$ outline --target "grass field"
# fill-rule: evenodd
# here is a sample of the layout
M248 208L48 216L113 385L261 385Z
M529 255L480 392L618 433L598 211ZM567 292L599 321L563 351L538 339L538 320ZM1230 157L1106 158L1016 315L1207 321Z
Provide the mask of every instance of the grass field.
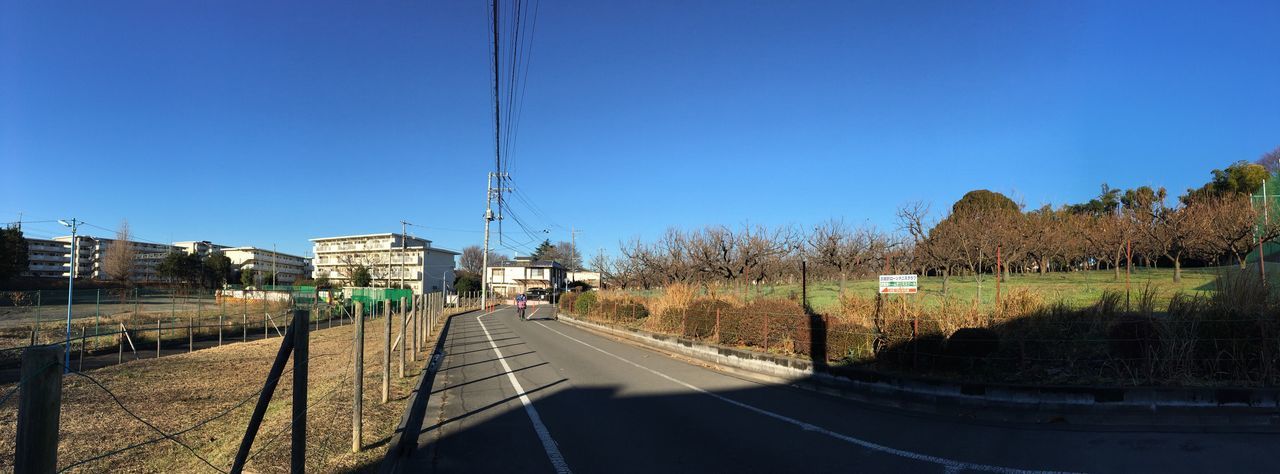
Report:
M1039 294L1047 302L1061 302L1072 307L1084 307L1092 304L1106 291L1126 292L1124 273L1117 280L1112 270L1093 271L1057 272L1044 275L1034 274L1014 274L1010 280L1000 282L1001 292L1006 296L1010 291L1023 290ZM1172 268L1141 269L1135 268L1129 279L1129 286L1135 302L1138 294L1148 287L1155 292L1157 307L1163 307L1176 292L1194 293L1214 291L1214 282L1219 276L1241 270L1236 266L1183 269L1182 282L1174 284ZM838 306L839 281L810 281L808 288L809 304L819 312ZM971 275L950 277L947 292L952 301L972 302L978 300L979 285ZM893 298L918 298L926 307L940 304L943 298L943 278L926 276L920 278L920 294L896 296ZM782 284L749 289L746 299L763 298L788 298L800 294L800 284ZM863 278L846 281L846 294L874 297L878 287L878 278ZM996 282L992 275L982 275L980 306L993 306L995 301ZM1275 283L1280 281L1280 264L1268 264L1268 279ZM657 289L639 293L647 295L658 294ZM735 289L720 289L721 293L733 293ZM1256 272L1257 266L1251 266L1245 271Z
M252 398L262 385L281 340L277 338L231 345L157 359L146 359L86 372L112 391L128 409L167 433L178 432L228 410L227 414L177 437L222 470L229 468L253 407L253 400L238 406L241 401ZM407 378L398 377L398 354L394 354L391 403L380 404L382 319L365 323L364 452L351 454L352 358L353 324L311 332L309 384L308 472L347 472L374 467L380 459L404 409L404 404L426 357L405 365ZM76 462L160 436L126 413L103 390L82 377L71 375L64 379L59 451L59 470ZM292 375L292 362L286 368L254 446L255 453L246 467L246 472L288 472ZM214 471L172 441L159 441L118 455L76 467L72 472L207 472ZM17 413L15 396L0 409L0 469L12 470ZM7 393L14 385L0 386L0 394Z

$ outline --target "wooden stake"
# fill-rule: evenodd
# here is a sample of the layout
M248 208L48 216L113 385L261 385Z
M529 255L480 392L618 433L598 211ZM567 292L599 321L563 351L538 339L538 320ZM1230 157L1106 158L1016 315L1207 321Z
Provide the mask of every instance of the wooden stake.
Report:
M362 448L362 408L364 372L364 329L363 304L357 300L354 307L353 322L355 326L354 347L353 404L352 427L352 453L360 452Z

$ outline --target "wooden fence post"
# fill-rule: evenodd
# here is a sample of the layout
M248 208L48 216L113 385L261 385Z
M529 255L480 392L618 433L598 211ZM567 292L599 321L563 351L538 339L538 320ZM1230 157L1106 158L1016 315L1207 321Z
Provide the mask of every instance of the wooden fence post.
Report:
M356 301L354 307L353 322L355 326L354 347L353 407L352 424L352 453L360 452L362 447L362 407L364 372L364 334L363 303Z
M230 470L231 474L240 474L248 458L253 442L257 435L263 419L270 403L289 357L294 352L294 329L289 327L287 332L282 339L280 347L269 371L261 393L255 406Z
M292 411L293 417L291 447L291 474L301 474L305 472L307 417L307 403L309 356L309 342L310 310L293 310L293 336L294 340L293 355L293 390Z
M416 362L416 355L418 348L419 342L418 338L420 334L418 327L420 326L419 313L418 311L420 300L416 294L411 297L410 312L412 323L410 327L412 346L409 352L409 358L411 362Z
M81 329L80 343L80 347L78 361L78 366L77 371L83 371L83 362L85 350L86 340L86 329L83 325Z
M391 299L386 299L383 304L384 334L382 357L382 384L381 403L386 404L389 400L390 389L391 359L391 337L392 327L391 306Z
M58 367L62 354L60 345L29 347L22 354L18 415L14 471L19 474L56 472L57 458L62 380L62 372Z
M409 313L406 309L406 299L401 296L399 310L401 318L401 335L402 343L400 344L399 359L399 375L402 379L405 375L405 368L407 347L410 343L407 332L408 328L408 317Z

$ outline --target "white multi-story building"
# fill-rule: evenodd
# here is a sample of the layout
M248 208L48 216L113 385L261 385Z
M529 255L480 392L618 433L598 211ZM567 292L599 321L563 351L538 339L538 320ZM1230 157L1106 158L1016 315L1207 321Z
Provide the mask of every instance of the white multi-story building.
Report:
M492 292L497 296L508 298L535 288L558 292L563 290L567 284L565 267L554 261L535 261L528 257L516 257L515 261L509 263L503 266L489 267L489 285Z
M291 285L306 274L305 269L307 265L306 258L302 257L254 247L226 247L221 249L222 253L242 272L256 272L262 276L261 284Z
M119 241L111 239L80 235L75 237L76 254L74 258L77 278L108 279L104 267L105 259L110 248ZM152 281L160 279L156 269L167 253L179 249L172 245L133 241L127 243L133 247L134 262L132 279L136 281ZM70 255L71 235L52 239L68 246L66 253ZM64 270L62 277L67 276Z
M70 243L51 240L26 238L27 245L28 269L22 276L45 278L66 278L69 266Z
M196 254L202 257L208 256L211 252L224 250L230 248L229 246L214 244L209 241L185 241L181 242L174 242L173 246L178 248L189 254Z
M402 234L383 233L376 234L330 237L312 239L314 256L312 260L314 278L326 278L335 283L349 284L352 270L362 265L368 268L372 277L372 285L379 287L397 286L402 282L417 293L453 290L455 259L459 252L432 247L431 241Z

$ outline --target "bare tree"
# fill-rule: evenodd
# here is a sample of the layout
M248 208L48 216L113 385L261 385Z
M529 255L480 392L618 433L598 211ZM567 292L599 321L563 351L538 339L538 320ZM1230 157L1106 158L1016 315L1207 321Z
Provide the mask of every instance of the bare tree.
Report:
M126 284L131 281L135 270L135 261L136 251L131 240L130 227L127 220L122 220L117 230L115 240L107 247L103 261L103 270L110 279Z
M814 233L807 238L809 248L813 255L814 262L818 264L819 268L828 270L838 277L840 294L844 293L848 277L858 275L867 271L873 262L883 261L891 246L889 238L872 227L866 226L851 229L840 220L831 220L816 227Z
M476 274L482 273L484 261L484 251L482 247L478 245L473 245L464 248L459 258L459 269ZM490 250L488 263L491 266L506 264L509 260L506 256Z

